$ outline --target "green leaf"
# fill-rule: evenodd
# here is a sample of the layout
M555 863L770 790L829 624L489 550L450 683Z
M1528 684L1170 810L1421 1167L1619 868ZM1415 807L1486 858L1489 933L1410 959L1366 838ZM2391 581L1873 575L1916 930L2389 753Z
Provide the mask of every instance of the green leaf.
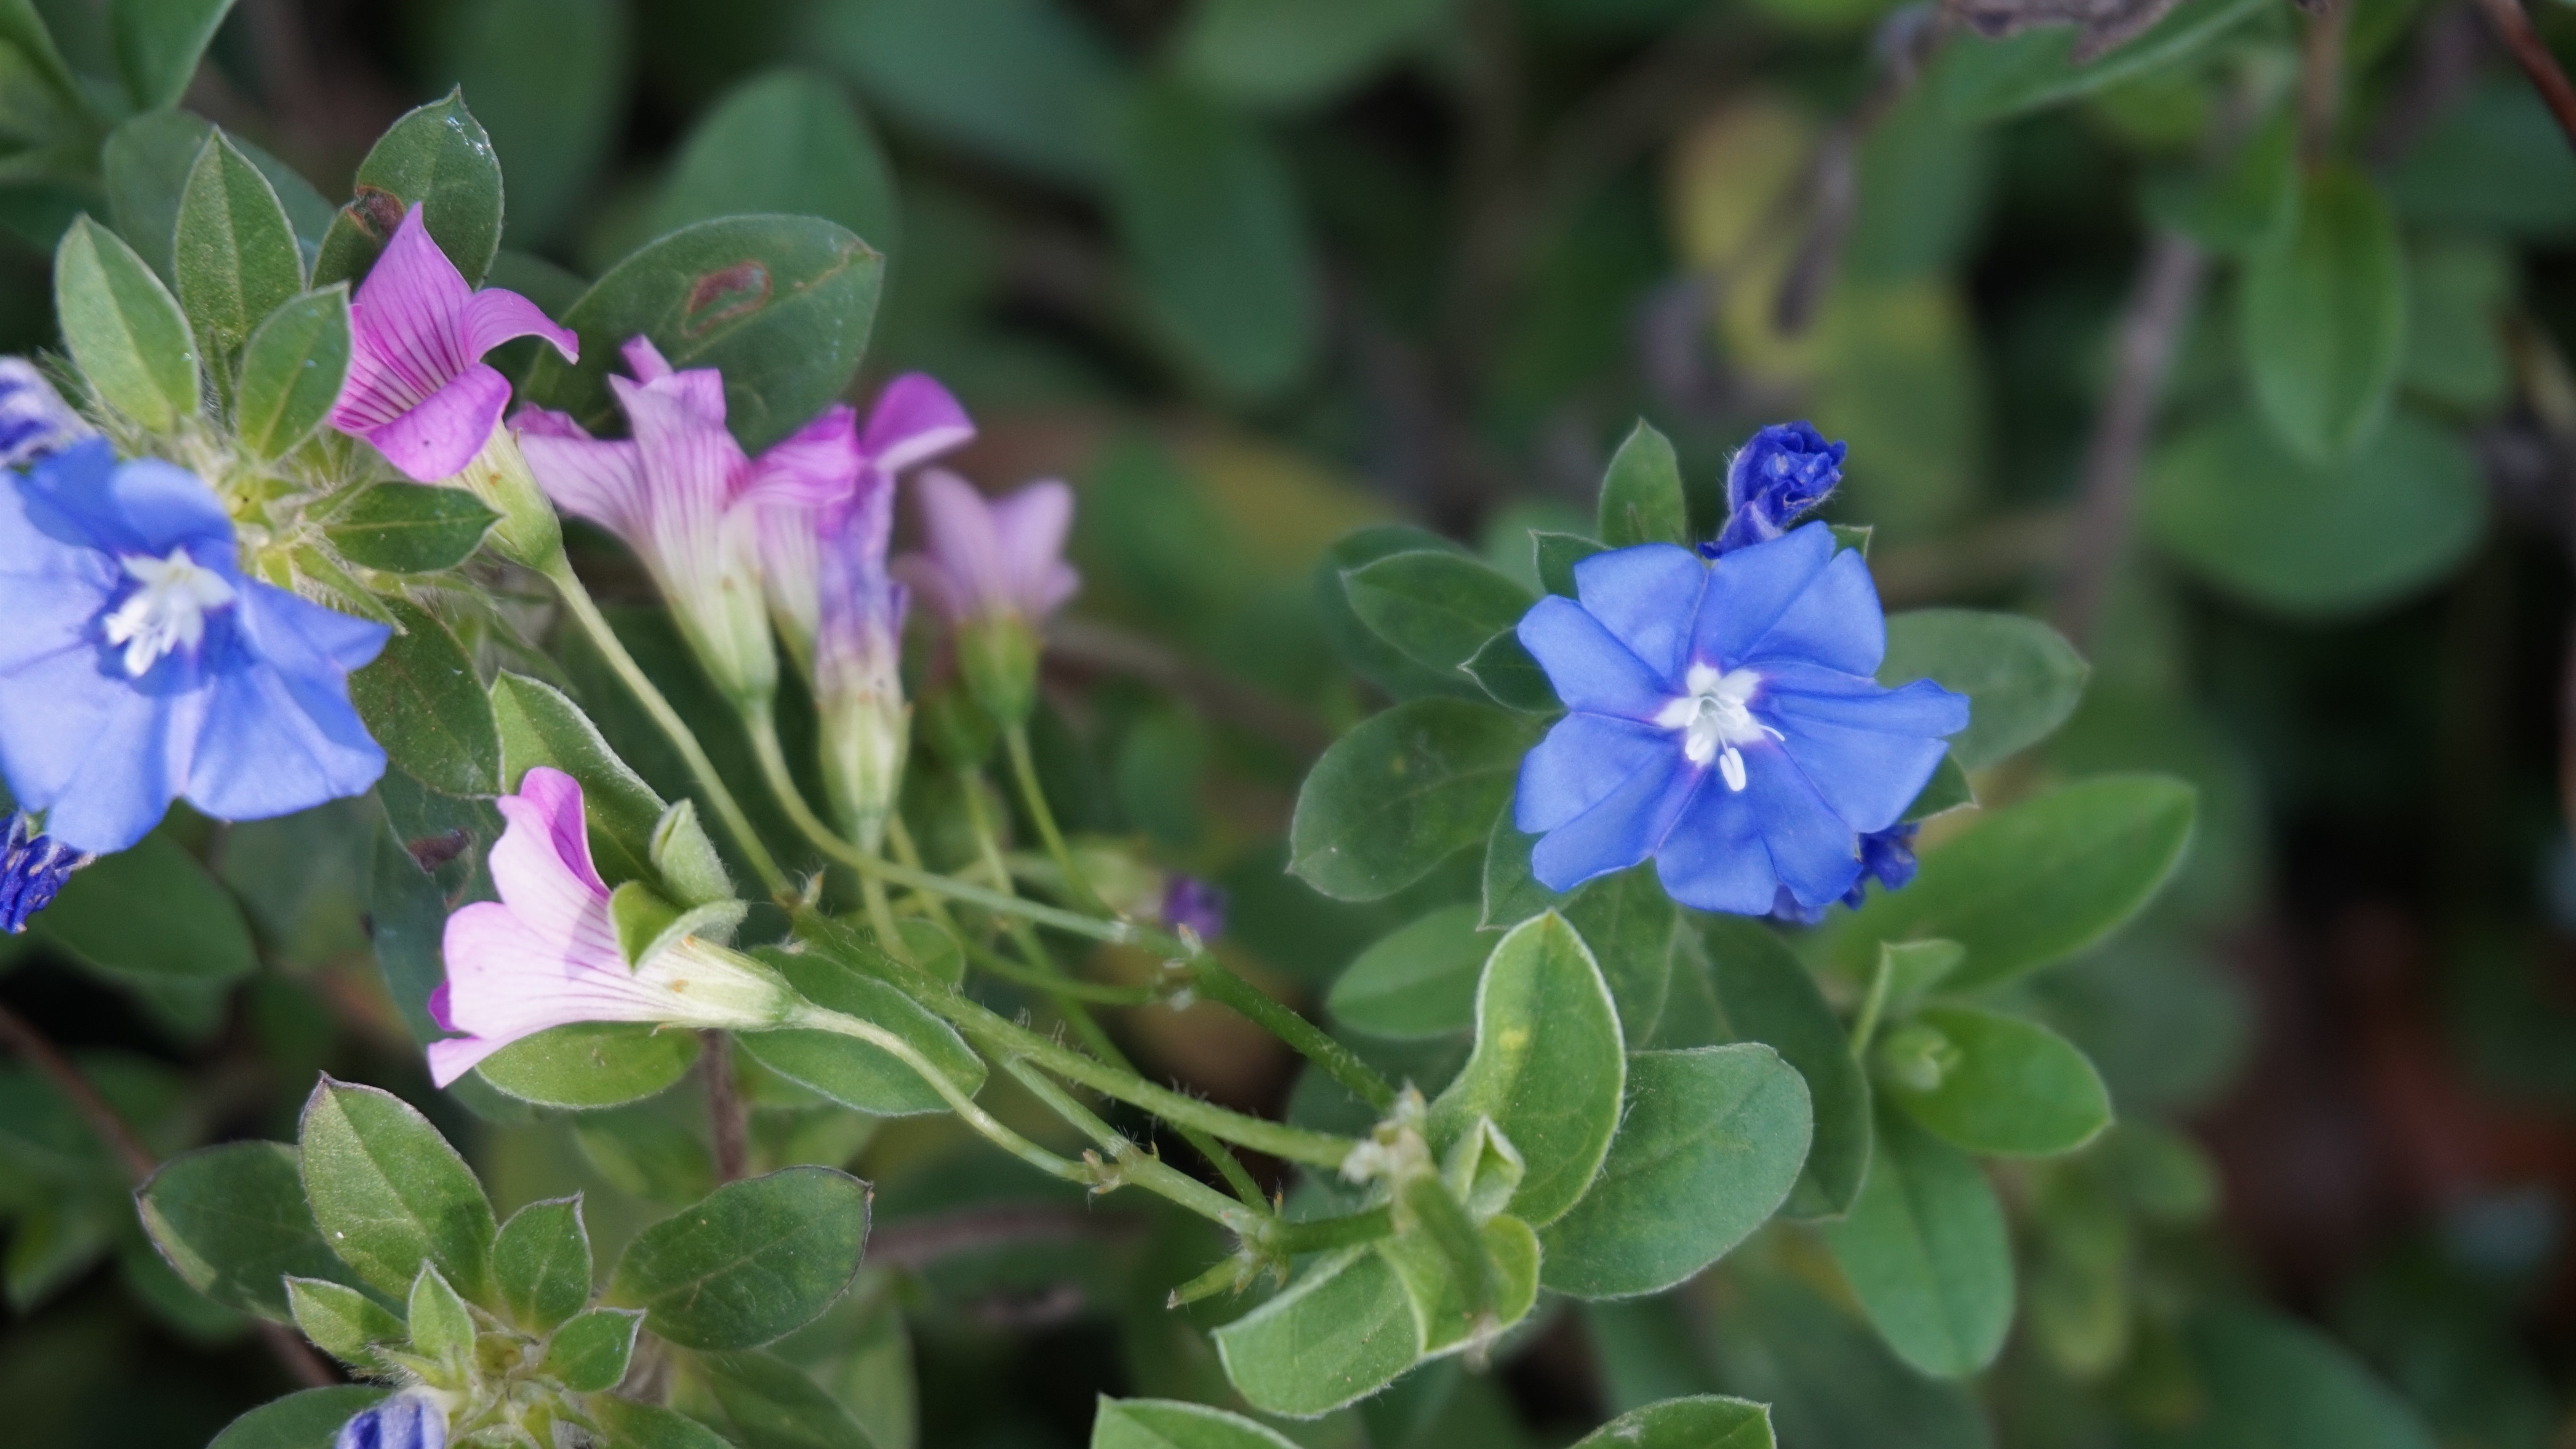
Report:
M192 168L183 192L173 245L173 268L179 300L197 339L217 368L244 345L255 328L274 310L304 290L304 268L291 223L278 196L260 171L218 130L210 134Z
M528 769L542 765L569 773L582 787L595 865L611 887L626 880L654 878L649 846L666 806L656 792L614 752L585 713L552 685L505 671L495 678L490 691L502 748L502 783L507 792L517 792Z
M1931 778L1902 815L1901 823L1916 823L1955 809L1977 804L1972 785L1953 754L1945 754Z
M1294 1449L1292 1442L1268 1427L1241 1416L1201 1404L1159 1399L1112 1399L1104 1395L1099 1398L1089 1449Z
M2193 1443L2262 1445L2269 1449L2431 1449L2435 1442L2411 1406L2377 1379L2344 1348L2311 1328L2267 1310L2248 1306L2224 1306L2202 1313L2185 1330L2186 1349L2205 1397Z
M700 1055L700 1040L694 1032L657 1029L654 1023L605 1022L571 1024L542 1031L510 1044L476 1066L483 1079L508 1096L542 1106L582 1110L609 1107L653 1096L669 1088L689 1071Z
M554 243L569 219L585 217L586 194L618 138L631 84L630 8L616 0L450 0L421 16L435 75L474 99L494 152L511 183L506 233L514 244L532 247Z
M2183 781L2159 775L2108 775L2081 782L1989 814L1924 856L1916 880L1906 890L1879 894L1821 932L1825 959L1859 974L1875 966L1879 942L1934 938L1956 941L1967 950L1967 963L1946 984L1962 994L1993 985L2076 954L2104 938L2140 911L2175 870L2192 835L2197 792Z
M1474 1225L1436 1180L1422 1179L1408 1187L1408 1201L1444 1204L1449 1233L1428 1230L1432 1219L1425 1213L1425 1229L1377 1241L1373 1248L1396 1269L1421 1329L1424 1355L1441 1356L1470 1351L1493 1340L1498 1333L1525 1318L1537 1299L1541 1251L1537 1234L1520 1218L1500 1215Z
M1469 904L1444 907L1370 944L1333 983L1326 1007L1339 1024L1372 1035L1402 1040L1426 1039L1463 1031L1473 1024L1476 991L1492 942L1479 930L1479 907Z
M284 1277L344 1280L349 1276L326 1244L306 1203L295 1150L281 1143L239 1142L195 1150L164 1162L135 1194L143 1226L162 1255L190 1286L217 1302L279 1322L290 1317Z
M244 346L235 416L237 435L252 455L267 462L282 458L315 432L327 415L343 384L351 350L349 299L345 283L291 297L256 326Z
M1572 1210L1543 1231L1545 1286L1584 1299L1622 1297L1663 1291L1690 1278L1735 1247L1780 1208L1803 1169L1812 1130L1808 1088L1798 1073L1767 1045L1746 1044L1636 1053L1627 1058L1626 1110L1599 1177Z
M85 379L100 399L148 431L167 433L198 410L200 392L197 345L178 303L130 246L84 216L65 231L55 253L54 302L64 340Z
M1496 633L1460 666L1489 697L1508 708L1533 713L1554 715L1563 707L1548 676L1511 629Z
M304 1277L288 1277L284 1283L293 1323L311 1342L341 1362L365 1373L389 1373L393 1364L377 1352L378 1346L404 1347L412 1338L405 1320L359 1290L343 1284Z
M1450 0L1205 0L1191 11L1175 43L1174 54L1181 72L1213 94L1254 107L1296 107L1326 100L1383 66L1435 26L1450 7Z
M1845 1030L1812 977L1774 932L1754 921L1732 916L1709 916L1700 923L1713 983L1727 1030L1735 1039L1769 1045L1803 1077L1810 1096L1813 1122L1812 1144L1786 1210L1799 1218L1832 1217L1847 1211L1861 1188L1872 1155L1871 1098L1867 1077L1853 1058Z
M1435 1148L1444 1148L1481 1118L1491 1118L1520 1152L1527 1172L1509 1207L1515 1215L1542 1229L1572 1207L1594 1180L1618 1126L1626 1063L1615 1002L1590 951L1564 918L1550 912L1508 932L1489 956L1477 993L1477 1042L1467 1064L1431 1105L1429 1125Z
M348 1384L301 1390L251 1410L231 1422L206 1449L331 1449L342 1426L359 1412L387 1398L392 1390L366 1385Z
M355 565L399 573L435 573L455 567L470 557L499 515L464 488L385 481L366 488L333 514L324 529L334 548Z
M741 1049L765 1066L844 1105L878 1116L946 1113L950 1105L914 1069L877 1046L835 1033L811 1029L745 1033L736 1038ZM791 952L764 946L752 954L781 973L798 993L819 1006L876 1024L912 1045L969 1097L981 1088L988 1070L984 1061L947 1024L892 985L867 977L819 952Z
M1882 1071L1878 1081L1887 1098L1936 1135L1974 1154L2008 1156L2049 1156L2071 1151L2091 1141L2112 1123L2109 1094L2089 1059L2064 1038L2035 1022L1971 1007L1937 1004L1920 1010L1901 1030L1937 1034L1935 1052L1942 1067L1937 1082L1927 1085ZM1891 1032L1886 1044L1901 1051L1898 1033Z
M1612 458L1604 477L1598 502L1597 527L1601 542L1613 549L1648 543L1689 544L1690 532L1678 460L1670 440L1641 418Z
M876 1449L865 1431L845 1406L802 1371L768 1354L722 1354L699 1360L719 1407L745 1449Z
M2576 158L2537 92L2518 77L2492 70L2464 87L2466 93L2436 116L2389 174L2391 194L2412 221L2434 228L2540 239L2562 237L2576 229Z
M2346 164L2318 169L2304 184L2296 224L2285 238L2248 256L2240 289L2240 329L2254 396L2276 435L2297 455L2319 464L2342 461L2377 433L2385 418L2405 346L2406 300L2404 260L2395 222L2371 179Z
M1379 559L1423 549L1464 553L1452 540L1411 525L1387 524L1359 529L1334 542L1317 565L1313 578L1312 603L1327 640L1344 663L1384 691L1400 699L1436 694L1478 697L1479 686L1456 671L1421 665L1383 638L1354 612L1345 583L1345 574Z
M376 660L348 677L350 700L391 762L415 779L446 794L471 798L495 795L500 787L501 747L493 706L475 673L472 660L441 619L406 599L385 594L378 600L400 627Z
M503 191L501 168L487 133L467 108L459 91L406 113L378 139L356 171L353 199L339 210L321 244L313 272L314 286L359 279L367 272L413 205L422 206L426 229L469 284L479 284L496 254L502 229Z
M1671 1399L1625 1413L1578 1442L1574 1449L1771 1449L1774 1439L1767 1406L1745 1400L1710 1395Z
M1149 311L1193 370L1208 377L1226 394L1245 399L1270 398L1298 380L1312 363L1321 335L1309 238L1287 167L1265 133L1247 119L1177 82L1141 84L1114 109L1109 152L1110 207Z
M71 877L54 903L30 923L35 933L99 970L127 979L215 984L244 977L258 969L257 949L238 903L169 833L156 832L126 851L103 856Z
M1291 871L1328 896L1346 900L1375 900L1408 886L1456 852L1484 840L1511 797L1521 759L1537 739L1538 723L1489 706L1439 698L1402 703L1365 721L1333 744L1308 774L1300 792L1291 830Z
M1281 1293L1211 1335L1229 1379L1254 1409L1292 1417L1313 1418L1372 1394L1412 1366L1420 1358L1422 1329L1395 1268L1371 1248L1362 1246L1327 1255Z
M1992 1187L1974 1159L1935 1139L1898 1113L1879 1113L1876 1154L1865 1185L1846 1218L1823 1225L1825 1242L1873 1325L1896 1354L1925 1374L1956 1379L1978 1372L1995 1360L2010 1325L2014 1304L2013 1262L2002 1210Z
M2183 233L2208 249L2237 256L2282 240L2297 222L2301 178L2297 161L2298 119L2295 107L2284 107L2273 120L2256 130L2213 168L2152 177L2141 190L2141 202L2149 217L2159 225Z
M1522 585L1474 557L1450 550L1422 549L1385 556L1344 573L1343 582L1352 610L1361 621L1417 664L1433 670L1457 670L1497 635L1512 630L1533 601Z
M673 368L722 370L729 427L747 450L759 452L801 426L848 388L869 338L882 281L884 258L844 227L810 216L727 217L696 224L660 238L619 262L560 318L580 335L580 363L567 363L550 349L540 352L522 390L531 401L566 411L595 430L607 428L617 417L605 379L620 360L619 347L638 334L649 337Z
M163 280L174 282L173 241L185 185L202 148L214 129L206 119L181 110L154 110L131 116L110 133L100 157L113 225ZM260 171L292 219L300 252L317 246L334 219L334 208L292 167L247 140L228 136L228 141Z
M589 1412L611 1436L609 1441L619 1449L736 1449L733 1443L693 1419L670 1409L602 1394L588 1401Z
M2072 59L2080 31L2065 25L2037 26L1997 41L1966 35L1944 49L1929 80L1960 121L1986 121L2070 100L2166 67L2190 55L2267 10L2261 0L2185 0L2145 32L2099 58L2079 65Z
M2373 443L2348 462L2327 467L2296 456L2250 413L2236 412L2199 425L2159 449L2144 479L2146 525L2159 543L2200 575L2232 595L2276 612L2301 617L2326 616L2383 606L2449 575L2466 557L2487 529L2488 496L2476 458L2458 435L2408 412L2397 413Z
M473 1316L463 1299L430 1262L423 1264L410 1290L406 1317L414 1352L463 1372L471 1362L476 1328Z
M390 1295L408 1295L423 1263L435 1263L469 1298L489 1300L489 1257L496 1230L492 1209L470 1168L418 1111L381 1089L339 1082L325 1074L304 1108L300 1132L300 1165L306 1196L326 1244L368 1284Z
M874 104L929 134L1056 181L1089 183L1105 169L1103 119L1125 82L1118 56L1098 34L1060 5L1044 0L872 0L866 4L835 5L820 12L813 32L820 60L853 74Z
M1508 809L1499 813L1489 833L1481 883L1482 912L1479 925L1487 929L1505 929L1550 909L1562 909L1573 894L1554 892L1534 879L1531 857L1539 837L1518 830Z
M547 1347L542 1369L578 1392L599 1392L613 1387L624 1377L643 1316L642 1312L599 1307L576 1315L555 1331Z
M683 799L667 807L655 825L648 848L651 866L672 899L686 908L704 908L734 901L739 894L712 840L701 823L694 800Z
M232 5L233 0L119 0L110 10L117 65L136 110L147 111L175 105L187 88L200 59Z
M2448 237L2424 239L2409 248L2409 326L2399 383L2407 391L2470 418L2490 414L2507 402L2514 379L2503 326L2517 291L2515 253L2493 239Z
M1546 593L1572 598L1578 595L1574 574L1575 566L1585 558L1608 550L1609 544L1577 535L1531 530L1537 572Z
M1924 1377L1899 1360L1840 1304L1828 1302L1803 1282L1749 1269L1727 1275L1731 1291L1717 1307L1715 1347L1726 1388L1768 1403L1786 1443L1832 1449L1872 1449L1893 1444L1912 1449L1993 1449L1995 1437L1978 1397L1965 1385Z
M869 1219L869 1189L846 1174L819 1167L797 1167L721 1186L697 1205L642 1231L625 1251L613 1274L609 1297L618 1304L643 1307L652 1332L680 1346L698 1349L750 1348L772 1341L819 1316L845 1290L857 1270Z
M1880 683L1892 688L1925 677L1972 699L1969 727L1951 738L1950 755L1965 770L1979 770L2007 758L2053 733L2075 711L2091 668L2065 638L2044 622L2019 615L1968 609L1926 609L1897 614L1887 619L1887 648L1877 675Z
M719 216L786 214L818 216L843 226L890 256L895 250L897 213L894 180L876 137L839 87L804 70L773 70L745 81L720 99L697 124L682 147L654 211L650 229L655 235Z
M1648 863L1590 881L1579 889L1562 913L1591 951L1617 1004L1623 1041L1640 1044L1652 1036L1662 1014L1671 981L1673 939L1679 912Z
M592 1295L593 1258L579 1196L533 1202L517 1210L500 1228L493 1251L493 1274L503 1307L519 1326L538 1333L549 1332L581 1310Z

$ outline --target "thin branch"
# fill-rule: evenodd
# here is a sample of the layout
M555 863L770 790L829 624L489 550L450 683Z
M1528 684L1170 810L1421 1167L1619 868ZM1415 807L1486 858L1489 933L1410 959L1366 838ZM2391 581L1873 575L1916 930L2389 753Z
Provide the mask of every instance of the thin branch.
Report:
M2568 137L2571 146L2576 146L2576 89L2532 24L2519 0L2477 0L2514 59Z
M702 1033L705 1045L701 1061L712 1131L717 1179L721 1184L741 1180L746 1171L746 1131L745 1108L739 1095L732 1070L730 1040L722 1030L708 1030Z
M2183 328L2197 300L2206 268L2205 255L2195 243L2175 232L2159 232L2150 242L2120 328L2113 378L2085 457L2078 515L2055 610L2059 628L2080 645L2096 624L2114 572L2127 547L2133 524L2137 476L2152 432L2156 406Z
M918 1268L945 1257L984 1248L1042 1242L1093 1243L1133 1240L1144 1230L1142 1221L1132 1216L1090 1213L1066 1208L1028 1206L970 1210L889 1224L872 1232L866 1248L870 1264Z
M2307 19L2303 41L2300 104L2301 157L2312 167L2321 164L2332 152L2343 99L2345 40L2352 0L2324 0Z

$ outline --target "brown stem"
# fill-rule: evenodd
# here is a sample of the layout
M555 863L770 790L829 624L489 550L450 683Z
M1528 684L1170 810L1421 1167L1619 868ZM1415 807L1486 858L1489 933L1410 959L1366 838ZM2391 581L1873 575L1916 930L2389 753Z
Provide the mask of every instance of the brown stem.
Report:
M2536 89L2572 145L2576 147L2576 89L2533 25L2518 0L2477 0L2530 84Z
M2300 118L2302 158L2313 168L2330 154L2341 103L2345 39L2350 8L2349 0L2327 0L2308 17L2303 46Z
M50 1081L119 1160L138 1187L150 1178L159 1165L157 1157L125 1120L85 1079L74 1064L39 1030L5 1006L0 1006L0 1043ZM295 1381L309 1387L328 1386L342 1381L302 1339L279 1324L256 1319L258 1334L273 1356Z
M2155 408L2183 327L2192 311L2205 271L2205 255L2195 243L2177 233L2159 232L2150 243L2120 327L2113 378L2084 460L2078 516L2055 611L2059 628L2080 645L2093 629L2133 526L2137 475L2153 428Z
M703 1031L704 1051L701 1062L708 1099L718 1183L728 1183L742 1179L746 1169L746 1126L744 1105L738 1093L731 1064L730 1039L722 1030Z

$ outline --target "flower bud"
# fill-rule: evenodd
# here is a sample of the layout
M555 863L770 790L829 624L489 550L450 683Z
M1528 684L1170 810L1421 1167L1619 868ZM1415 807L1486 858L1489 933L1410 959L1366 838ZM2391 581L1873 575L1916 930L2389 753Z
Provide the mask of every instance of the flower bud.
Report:
M511 428L494 427L482 448L451 481L469 490L502 517L491 536L504 558L530 568L542 568L563 550L560 520L529 468Z
M1034 710L1039 646L1036 635L1026 620L1016 615L996 613L974 618L957 629L956 644L960 672L973 699L1005 728L1024 724Z

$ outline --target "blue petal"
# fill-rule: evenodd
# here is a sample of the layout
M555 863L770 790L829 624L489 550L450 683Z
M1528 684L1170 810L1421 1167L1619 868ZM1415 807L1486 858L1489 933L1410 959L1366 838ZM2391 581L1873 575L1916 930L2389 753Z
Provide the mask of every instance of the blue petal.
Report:
M1578 603L1552 594L1533 606L1515 628L1518 639L1547 673L1560 700L1570 709L1647 721L1673 696L1665 682Z
M292 813L333 799L362 794L381 777L387 760L347 701L344 684L293 679L271 666L260 664L219 675L209 690L203 725L198 733L186 796L204 814L227 821L262 819Z
M1760 823L1762 838L1780 881L1807 907L1822 906L1845 894L1858 879L1861 866L1856 831L1838 815L1799 768L1779 747L1765 744L1746 748L1747 796Z
M187 772L196 723L202 712L203 693L153 694L101 673L98 651L85 645L34 659L0 679L0 765L22 806L47 811L46 833L83 852L106 853L130 847L159 822Z
M1744 793L1730 790L1715 772L1702 772L1701 782L1656 855L1658 877L1676 902L1698 909L1748 915L1766 914L1774 903L1778 884L1752 803Z
M1641 863L1662 843L1703 772L1689 766L1678 748L1667 745L1655 760L1640 769L1583 814L1547 833L1532 850L1533 877L1553 891L1568 891L1590 879Z
M1679 681L1686 665L1692 623L1709 576L1709 567L1692 551L1673 544L1647 544L1594 555L1579 562L1573 572L1581 605L1646 666L1666 681Z
M1829 527L1810 523L1779 539L1723 553L1710 567L1708 586L1695 622L1693 656L1731 667L1742 661L1760 638L1784 615L1833 557L1835 544Z
M1515 827L1526 833L1545 834L1593 808L1639 772L1679 754L1679 738L1672 732L1602 715L1574 713L1557 722L1539 744L1525 756L1520 770L1514 805Z
M1756 710L1777 714L1784 720L1817 721L1884 733L1945 737L1965 729L1970 719L1970 699L1929 680L1918 680L1891 691L1866 678L1794 666L1764 670L1764 690L1755 702Z
M1879 831L1891 826L1919 794L1948 748L1940 738L1887 733L1813 721L1787 723L1781 747L1846 827L1856 832Z
M241 621L252 650L287 674L323 678L342 676L373 661L392 634L387 626L334 611L273 586L255 582L244 588Z
M1881 605L1864 561L1855 550L1837 551L1765 632L1748 644L1738 659L1751 663L1771 656L1803 660L1853 674L1874 674L1885 652L1885 625ZM1800 530L1823 533L1830 539L1829 529L1819 523Z
M35 465L22 486L28 502L28 517L40 530L58 541L117 555L145 553L160 557L183 545L197 562L231 576L235 573L233 524L213 490L194 474L164 461L148 458L118 466L105 440L90 440Z

